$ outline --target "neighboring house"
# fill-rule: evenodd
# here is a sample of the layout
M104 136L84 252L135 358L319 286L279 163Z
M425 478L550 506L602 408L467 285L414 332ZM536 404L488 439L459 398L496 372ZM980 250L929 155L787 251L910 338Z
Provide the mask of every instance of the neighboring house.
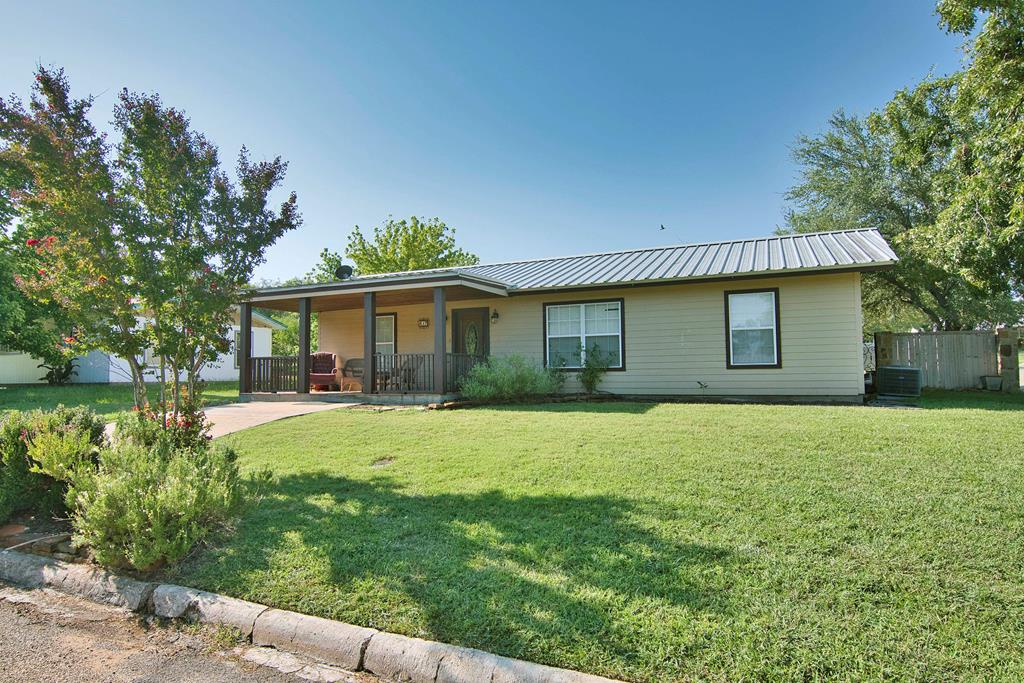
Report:
M83 356L76 357L77 375L71 380L75 383L118 383L131 381L131 372L125 359L95 350ZM46 371L37 367L42 361L24 353L0 348L0 384L17 384L40 383ZM240 364L238 353L240 330L237 308L229 334L230 350L212 363L204 366L200 374L203 379L211 381L229 381L238 379ZM252 315L251 346L256 354L270 356L272 332L285 327L271 318L255 312ZM158 366L159 360L147 351L144 359L148 366ZM153 368L146 372L155 382L158 369Z
M339 368L349 359L373 358L362 384L367 393L399 393L425 400L456 391L461 375L482 356L519 354L540 364L570 371L566 391L579 389L573 372L597 346L611 363L599 389L626 396L746 396L859 401L864 392L860 273L891 267L898 259L877 230L857 230L828 233L793 235L358 277L334 283L260 290L242 305L242 328L252 307L299 311L300 331L314 313L319 317L319 350L336 354ZM253 357L242 377L242 391L307 391L301 355L297 372L267 382L269 361Z

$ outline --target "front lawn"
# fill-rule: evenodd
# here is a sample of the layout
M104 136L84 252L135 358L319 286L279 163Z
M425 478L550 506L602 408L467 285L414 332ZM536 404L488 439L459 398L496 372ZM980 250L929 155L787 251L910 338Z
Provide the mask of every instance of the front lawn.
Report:
M131 409L134 404L131 384L72 384L56 387L41 384L27 385L0 385L0 411L13 410L51 409L60 403L68 406L87 405L105 418L111 420L115 419L118 413ZM208 406L238 401L238 382L209 382L203 395ZM150 389L150 400L157 400L157 387L153 385Z
M180 582L294 610L629 680L1019 680L1024 674L1024 411L1021 402L973 393L965 397L932 395L920 410L837 407L652 404L563 404L440 412L336 410L273 423L230 436L248 468L271 467L279 479L265 500L246 515L232 535L175 573Z

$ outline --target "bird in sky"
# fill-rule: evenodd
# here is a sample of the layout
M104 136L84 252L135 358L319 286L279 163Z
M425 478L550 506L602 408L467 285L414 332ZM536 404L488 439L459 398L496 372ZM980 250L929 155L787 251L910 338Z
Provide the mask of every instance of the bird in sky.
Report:
M663 225L665 224L661 224L659 229L663 231L666 230L666 226Z

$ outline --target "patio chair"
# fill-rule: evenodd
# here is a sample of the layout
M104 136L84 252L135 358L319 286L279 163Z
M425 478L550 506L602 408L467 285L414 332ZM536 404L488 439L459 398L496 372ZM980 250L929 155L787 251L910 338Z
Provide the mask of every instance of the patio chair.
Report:
M310 384L314 386L327 386L329 391L332 386L339 385L340 383L337 377L337 369L336 367L337 359L335 354L328 352L317 352L310 355Z
M342 391L361 391L364 372L364 359L360 358L354 358L346 360L340 372L340 382Z

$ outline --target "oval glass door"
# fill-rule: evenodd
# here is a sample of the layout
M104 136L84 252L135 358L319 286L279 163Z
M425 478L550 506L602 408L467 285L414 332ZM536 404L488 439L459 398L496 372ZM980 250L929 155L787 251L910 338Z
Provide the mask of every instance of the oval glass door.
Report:
M475 321L471 321L464 327L463 346L465 353L475 355L479 354L480 339L480 335L478 327Z

